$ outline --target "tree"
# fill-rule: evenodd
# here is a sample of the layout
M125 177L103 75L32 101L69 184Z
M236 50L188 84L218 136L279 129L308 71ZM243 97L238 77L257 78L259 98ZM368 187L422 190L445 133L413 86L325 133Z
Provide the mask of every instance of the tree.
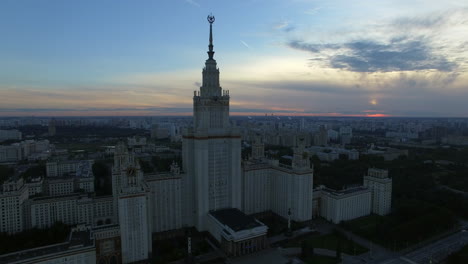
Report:
M337 243L336 255L336 259L339 261L341 261L342 249L342 243L341 241L342 239L339 235Z
M301 257L302 259L306 259L308 255L307 252L307 241L305 240L304 239L301 243Z
M144 174L145 173L150 173L154 171L154 169L150 164L150 163L144 160L140 159L139 158L139 163L141 168Z
M13 168L1 165L0 166L0 184L14 174L14 170Z
M107 164L101 161L97 161L93 164L92 168L95 179L95 183L96 193L99 195L108 195L112 194L112 178L111 171L107 165Z
M311 242L306 240L303 240L301 243L301 258L304 260L310 258L314 255L314 248Z

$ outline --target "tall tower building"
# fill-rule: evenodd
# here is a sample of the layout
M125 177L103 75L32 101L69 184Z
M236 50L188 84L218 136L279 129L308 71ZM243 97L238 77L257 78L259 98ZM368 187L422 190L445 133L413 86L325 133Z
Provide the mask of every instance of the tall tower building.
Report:
M208 16L208 21L210 25L208 58L205 63L202 74L202 85L199 91L194 91L193 102L194 117L192 127L186 130L183 137L183 169L187 174L184 185L185 185L186 205L185 212L188 225L193 225L200 231L207 230L206 221L208 212L226 208L241 208L241 136L231 125L229 118L229 91L221 89L219 78L219 69L214 58L212 25L214 21L214 16Z
M139 165L132 152L128 150L125 144L121 143L116 146L114 159L113 178L113 188L114 204L116 207L120 228L122 253L122 263L130 263L147 260L151 257L152 245L151 215L149 202L150 190L146 182L143 177L143 173Z
M372 213L380 215L386 215L391 212L392 184L392 179L388 177L388 171L380 169L372 168L368 168L368 175L364 176L364 186L369 188L371 191L372 209Z
M264 144L262 140L262 138L260 134L256 134L252 143L252 159L261 159L265 157L264 152L265 152L264 148Z

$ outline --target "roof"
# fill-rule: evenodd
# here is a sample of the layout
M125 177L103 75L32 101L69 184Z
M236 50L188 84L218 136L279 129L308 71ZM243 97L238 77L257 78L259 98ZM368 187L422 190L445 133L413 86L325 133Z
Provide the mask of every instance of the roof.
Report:
M43 246L37 248L27 249L20 251L10 253L0 256L0 263L9 263L14 262L19 263L27 261L33 261L34 258L39 258L42 262L42 258L52 254L60 254L68 251L94 248L94 240L91 236L90 230L83 230L81 231L71 231L67 241L61 243Z
M320 189L323 190L325 192L330 193L330 194L339 196L344 195L355 193L363 191L370 191L367 187L363 186L357 186L359 187L354 187L348 188L341 190L336 190L328 188L325 188L327 187Z
M209 214L211 215L223 224L227 226L236 232L242 230L251 229L262 225L257 221L256 221L254 217L246 215L238 209L234 208L228 208L210 212Z

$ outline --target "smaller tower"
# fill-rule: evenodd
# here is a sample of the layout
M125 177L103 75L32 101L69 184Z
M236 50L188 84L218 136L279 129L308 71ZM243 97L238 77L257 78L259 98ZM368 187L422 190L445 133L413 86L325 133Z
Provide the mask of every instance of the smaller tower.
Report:
M180 168L178 164L176 163L178 162L173 161L173 162L170 167L170 171L172 175L179 175L180 173Z
M119 142L115 148L114 159L114 165L112 170L113 186L114 210L119 222L121 238L122 258L122 263L131 263L139 261L145 261L151 257L152 247L152 239L150 226L152 226L149 199L150 189L143 177L143 173L138 162L133 152L128 150L127 146L123 142Z
M392 184L392 179L388 177L388 171L380 169L372 168L368 168L368 175L364 176L364 186L371 190L372 212L379 215L386 215L391 212Z
M263 143L261 135L258 133L256 133L252 144L252 159L260 159L264 158L264 143Z
M310 170L311 168L309 156L305 149L305 138L300 136L297 140L297 146L294 150L294 154L292 164L293 169L298 170Z

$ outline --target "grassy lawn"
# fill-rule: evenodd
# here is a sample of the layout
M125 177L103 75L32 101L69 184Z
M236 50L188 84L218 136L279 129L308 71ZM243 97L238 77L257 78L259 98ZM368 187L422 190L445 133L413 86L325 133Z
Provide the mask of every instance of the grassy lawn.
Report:
M327 256L315 255L303 261L306 263L309 264L335 264L339 263L337 259L333 257Z
M321 235L315 235L307 236L297 239L292 240L283 245L285 247L300 247L303 240L307 241L314 248L321 248L336 251L338 247L338 241L341 241L341 246L342 252L351 255L359 255L368 251L368 249L362 246L347 238L341 234L335 232L331 234Z
M381 221L382 217L378 215L371 215L363 217L353 220L349 221L350 229L355 232L359 235L367 238L372 237L377 227L377 224Z
M347 229L360 236L366 238L391 250L400 250L419 243L450 230L456 226L456 220L451 212L446 209L422 202L418 201L410 201L391 214L386 216L371 215L345 222L341 225Z

